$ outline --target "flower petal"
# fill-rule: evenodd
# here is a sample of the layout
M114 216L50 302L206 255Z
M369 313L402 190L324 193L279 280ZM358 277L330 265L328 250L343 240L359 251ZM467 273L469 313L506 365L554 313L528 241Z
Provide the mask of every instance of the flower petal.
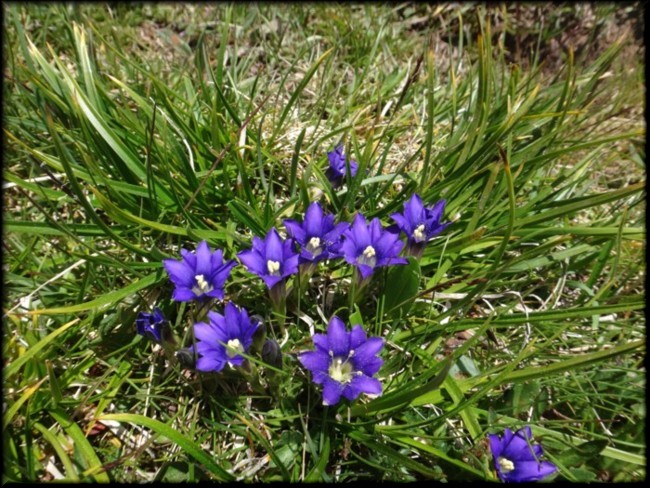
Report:
M309 205L305 214L303 225L304 228L308 237L322 237L323 233L323 212L318 202L314 202Z
M203 322L198 322L200 323L195 323L193 329L195 338L199 341L204 341L213 344L217 344L218 340L214 326Z
M193 291L186 287L176 287L172 294L172 299L176 301L183 302L194 300L198 298L196 294Z
M513 471L506 473L501 473L501 476L504 481L513 482L527 482L538 481L554 473L558 469L555 465L547 461L542 462L532 461L514 461L515 468Z
M356 370L364 371L368 363L374 358L376 358L377 353L381 350L384 344L383 338L375 337L370 337L367 341L355 349L351 360Z
M285 227L289 236L294 238L301 246L306 246L306 234L301 225L296 221L292 219L285 219L284 222Z
M163 262L164 267L168 274L171 281L176 285L191 288L194 284L195 275L193 270L186 264L173 259L165 259Z
M344 388L344 386L328 377L327 377L323 384L323 405L334 405L338 403Z
M281 263L283 262L283 242L279 235L277 231L274 226L268 233L265 239L265 260L267 261L272 260Z
M380 395L382 392L382 387L381 383L378 379L374 378L364 375L356 375L349 384L350 388L351 388L363 393L375 395Z
M329 346L328 339L326 334L314 334L312 338L313 342L317 349L327 354L329 350Z
M207 372L217 372L222 370L226 363L222 360L218 358L211 356L207 357L203 356L198 358L196 364L196 369L200 371Z
M361 325L354 325L350 333L350 349L355 350L364 343L366 342L366 334Z
M196 275L202 275L206 278L210 276L212 269L211 262L212 264L212 253L207 241L203 240L198 244L196 252Z
M318 351L308 351L301 353L298 357L299 360L304 367L313 373L318 372L327 373L330 363L330 359L329 355L317 350Z
M342 356L347 357L350 349L349 342L349 335L346 330L345 323L336 316L332 316L328 325L327 333L329 348L335 356Z
M241 252L237 255L239 259L242 263L247 268L249 272L262 276L268 272L266 267L266 263L261 255L257 251L253 250L246 250Z

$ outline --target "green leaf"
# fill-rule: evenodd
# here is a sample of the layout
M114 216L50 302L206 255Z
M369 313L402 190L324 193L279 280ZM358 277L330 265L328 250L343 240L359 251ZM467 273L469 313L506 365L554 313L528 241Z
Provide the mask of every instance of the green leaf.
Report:
M419 290L421 271L419 263L417 259L409 256L407 265L398 265L390 267L387 273L383 296L385 313L395 319L398 319L405 316L412 306Z
M220 481L232 481L236 478L217 464L214 456L207 453L197 444L169 426L157 420L136 414L104 414L96 420L110 420L120 422L127 422L146 427L163 436L179 446L183 451L200 463Z
M586 442L577 446L574 446L561 452L558 456L564 466L571 467L576 467L592 461L596 456L600 455L608 444L608 440L595 440Z
M48 345L55 342L55 339L81 320L77 318L60 327L39 341L38 343L33 346L28 348L26 352L7 366L4 371L4 377L5 381L19 371L20 369L26 362L35 357Z
M105 483L111 482L106 471L101 471L103 466L92 446L87 439L79 425L72 420L62 408L50 409L50 414L61 426L72 439L75 447L80 453L86 469L83 476L91 476L96 482Z

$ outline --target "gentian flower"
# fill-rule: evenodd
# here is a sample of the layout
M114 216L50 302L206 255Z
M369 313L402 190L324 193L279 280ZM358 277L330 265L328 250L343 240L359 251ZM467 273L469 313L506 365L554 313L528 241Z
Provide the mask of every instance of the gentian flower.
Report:
M292 239L282 240L275 228L272 228L267 234L263 242L257 235L253 237L252 249L243 251L238 254L239 258L249 271L261 277L269 289L270 289L290 275L295 274L298 270L298 266L299 256L293 248L293 244Z
M259 324L255 321L251 321L246 310L228 302L225 307L225 316L209 310L208 315L209 323L201 322L194 324L194 335L197 340L195 350L199 356L196 362L196 369L205 372L219 372L228 364L232 366L242 366L245 360L241 353L246 353L253 342L253 335Z
M339 402L341 396L349 400L355 400L361 393L380 395L382 391L381 383L373 376L380 368L383 363L382 359L376 356L383 346L384 340L378 337L367 338L361 325L355 325L348 333L343 322L338 317L333 316L328 325L327 334L314 334L313 339L316 350L301 353L298 358L302 365L312 373L314 383L323 385L323 405L334 405Z
M443 231L451 222L442 223L440 222L445 205L445 200L441 200L432 207L425 207L419 195L413 194L409 201L404 204L404 214L395 213L390 216L396 223L400 230L406 234L408 243L407 248L407 253L420 257L426 244L430 239Z
M336 187L340 186L343 182L347 171L346 162L346 157L343 153L343 145L338 145L335 150L327 153L330 165L325 174L333 186ZM350 173L353 178L358 173L358 164L353 160L349 160L348 162L350 169Z
M161 343L167 336L165 332L167 321L160 309L156 307L153 313L139 312L135 322L138 334L145 336L157 343Z
M236 265L236 260L223 261L223 254L221 250L217 250L213 253L205 240L198 244L196 253L192 253L184 249L181 249L182 260L180 262L174 259L166 259L162 262L168 274L175 287L173 294L173 299L179 301L204 300L210 298L217 298L222 300L224 296L223 288L232 268Z
M364 280L371 275L376 267L398 264L408 264L407 260L398 256L404 244L399 238L399 234L384 230L378 218L374 218L368 226L363 215L358 213L349 229L343 233L343 242L340 250L348 263L357 266Z
M284 223L288 233L301 246L300 256L302 262L317 262L324 259L339 257L338 250L342 233L350 226L345 222L334 225L334 214L325 215L318 202L313 202L308 207L302 224L292 219L285 219Z
M549 461L540 461L539 459L544 452L540 444L533 445L531 428L527 426L514 433L507 427L502 438L495 434L488 435L491 449L494 460L494 464L498 477L505 482L527 482L540 480L554 473L558 468Z

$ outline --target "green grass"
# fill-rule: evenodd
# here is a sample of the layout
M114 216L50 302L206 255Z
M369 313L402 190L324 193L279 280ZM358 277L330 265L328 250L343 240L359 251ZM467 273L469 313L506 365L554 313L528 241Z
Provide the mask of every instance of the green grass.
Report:
M590 56L564 51L558 69L546 68L539 55L574 6L555 11L548 26L533 24L537 49L514 60L509 44L517 17L512 7L335 5L272 6L212 4L126 5L5 5L4 168L4 481L196 481L205 479L261 481L446 480L496 480L486 434L528 425L565 481L637 481L645 478L644 168L643 64L630 53L631 35ZM171 301L172 288L161 261L205 239L230 259L285 218L301 218L310 201L317 200L340 220L351 221L357 212L384 222L416 191L428 205L446 198L445 218L454 223L426 248L415 274L378 271L359 309L349 308L351 267L339 261L320 266L304 296L289 306L283 368L275 376L258 364L269 389L252 386L235 371L214 376L182 369L134 331L137 312L159 306L171 320L176 334L189 344L196 308ZM310 331L322 332L333 313L384 339L381 397L323 408L320 390L297 361L296 354L311 347ZM227 298L264 318L272 335L277 323L261 280L238 265L226 285ZM335 192L324 177L328 151L340 142L361 167L357 177ZM622 9L597 8L593 36Z

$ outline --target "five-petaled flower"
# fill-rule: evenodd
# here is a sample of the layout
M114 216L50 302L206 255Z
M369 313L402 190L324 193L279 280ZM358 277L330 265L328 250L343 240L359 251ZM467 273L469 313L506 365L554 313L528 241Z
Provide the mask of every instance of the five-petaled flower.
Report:
M349 229L343 233L343 241L340 250L347 262L356 266L359 270L363 279L368 278L373 272L376 267L400 264L408 264L407 260L398 256L404 244L399 238L399 234L384 230L378 218L374 218L368 225L364 216L358 213Z
M202 300L212 298L217 298L221 300L224 298L224 283L228 279L231 270L236 264L235 260L224 261L222 250L217 250L213 253L205 240L198 244L195 254L181 248L182 261L178 261L174 259L165 259L163 263L166 270L175 287L173 294L173 299L180 302L195 300Z
M409 201L404 204L404 214L394 213L390 216L396 223L399 228L407 237L407 254L411 254L419 257L422 253L425 245L431 238L441 233L452 222L440 223L445 205L445 200L440 200L432 207L425 207L419 195L413 194Z
M338 317L334 316L329 322L327 334L314 334L313 339L315 350L301 353L298 358L302 365L312 373L314 383L323 385L323 405L334 405L339 402L341 396L349 400L354 400L362 393L374 395L380 395L382 391L381 382L372 376L378 372L384 361L376 355L383 346L384 340L378 337L367 338L361 325L355 325L348 333L344 324Z
M494 460L494 464L498 477L505 482L528 482L541 480L555 472L557 468L552 462L539 460L543 453L541 445L532 443L531 427L527 426L514 433L506 427L503 437L493 434L488 435L491 449Z
M225 305L224 315L212 311L208 312L209 323L201 322L194 324L194 334L197 341L195 350L199 356L196 362L196 369L205 372L219 372L228 364L232 366L241 366L246 359L240 354L247 352L253 341L253 335L258 326L257 322L250 319L246 310L238 307L231 302Z
M261 277L269 289L273 288L277 284L290 275L295 274L298 270L299 255L293 248L293 244L292 239L282 240L275 228L272 228L267 234L264 240L256 236L253 236L252 249L243 251L238 254L239 258L249 271Z
M301 262L317 262L324 259L328 259L339 257L338 250L342 234L350 225L345 222L334 225L334 214L329 214L325 215L318 202L313 202L308 207L303 220L302 224L292 219L285 219L284 223L288 233L299 244L301 248L300 252Z
M167 321L161 310L156 307L152 313L143 312L139 312L135 322L138 334L145 336L157 343L161 343L167 335L165 330L167 325Z
M335 150L327 153L330 167L326 171L326 175L330 182L335 187L340 186L344 180L347 172L346 161L346 157L343 153L343 145L338 145ZM349 165L351 178L357 175L358 169L358 164L353 160L348 160L347 164Z

